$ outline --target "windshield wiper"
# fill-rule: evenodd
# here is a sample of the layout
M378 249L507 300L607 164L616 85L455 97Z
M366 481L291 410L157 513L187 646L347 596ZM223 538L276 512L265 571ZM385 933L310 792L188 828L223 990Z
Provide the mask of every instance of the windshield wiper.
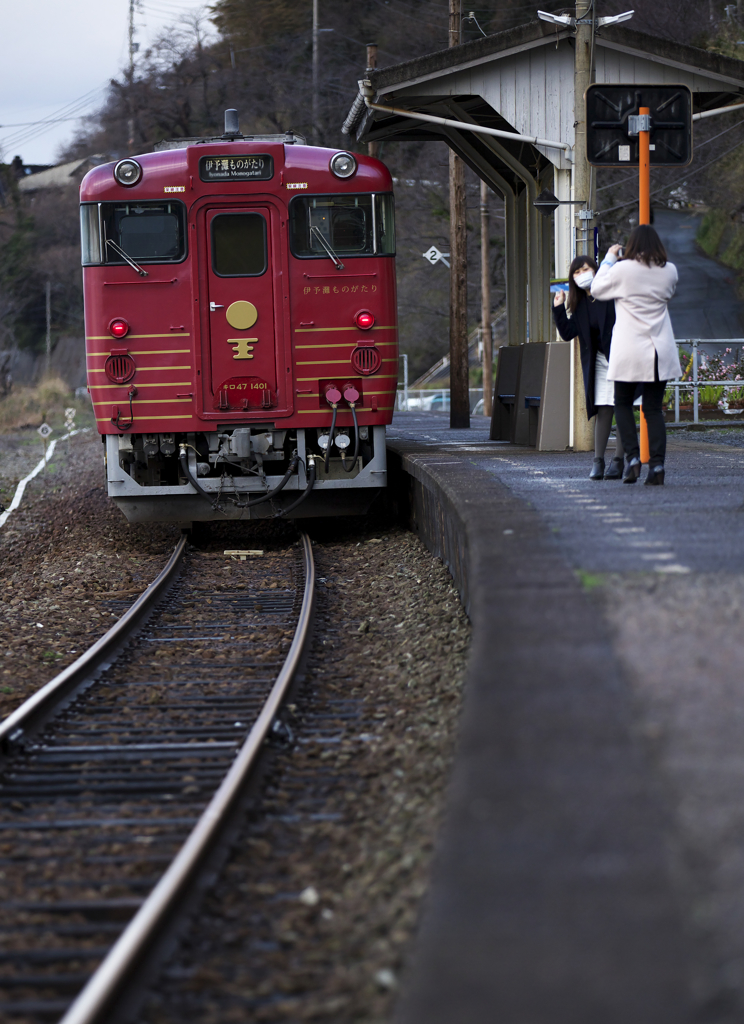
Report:
M141 267L116 243L112 240L106 239L106 245L110 246L116 253L124 259L127 264L137 271L139 275L143 277L148 276L148 272Z
M323 237L319 229L315 224L310 229L311 236L313 235L317 238L328 255L332 260L337 270L343 270L344 266Z

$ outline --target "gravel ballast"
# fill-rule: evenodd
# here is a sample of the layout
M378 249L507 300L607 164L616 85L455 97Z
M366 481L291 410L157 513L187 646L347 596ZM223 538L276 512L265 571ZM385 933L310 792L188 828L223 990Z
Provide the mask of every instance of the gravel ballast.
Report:
M275 757L264 793L237 841L233 855L160 981L140 1020L149 1024L180 1022L276 1021L381 1022L389 1018L424 894L452 756L470 630L448 572L413 536L399 529L350 537L329 541L311 523L318 576L316 631L306 680L290 710L291 749Z
M318 1020L338 1022L387 1020L398 992L424 894L453 753L470 629L448 570L412 534L384 520L310 521L318 574L316 631L306 677L287 716L291 742L273 758L266 782L230 860L196 923L158 985L159 997L146 1008L147 1021ZM105 631L163 567L180 534L175 526L130 526L105 494L99 437L85 433L63 444L47 471L30 483L23 503L0 532L0 575L6 643L0 671L0 717L4 717ZM227 524L201 527L193 541L202 549L253 547L252 532L267 525Z
M170 525L129 525L106 495L101 442L98 434L83 433L58 444L50 464L28 484L20 507L12 513L0 531L0 618L4 640L0 657L0 719L8 714L97 639L162 569L179 537L179 530ZM21 470L31 469L20 454Z

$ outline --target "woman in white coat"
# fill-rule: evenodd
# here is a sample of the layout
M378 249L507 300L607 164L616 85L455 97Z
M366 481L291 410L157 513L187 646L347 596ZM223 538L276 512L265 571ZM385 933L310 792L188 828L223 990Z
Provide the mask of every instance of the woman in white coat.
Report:
M649 225L639 225L630 235L623 258L619 259L619 244L610 248L591 285L591 294L601 300L615 299L616 320L613 330L607 378L614 382L616 421L626 456L623 483L636 483L641 471L639 445L633 410L633 403L638 383L642 384L642 404L649 436L649 470L645 484L663 484L666 435L662 404L667 381L682 375L667 304L674 294L678 278L676 267L668 261L664 247L655 229Z

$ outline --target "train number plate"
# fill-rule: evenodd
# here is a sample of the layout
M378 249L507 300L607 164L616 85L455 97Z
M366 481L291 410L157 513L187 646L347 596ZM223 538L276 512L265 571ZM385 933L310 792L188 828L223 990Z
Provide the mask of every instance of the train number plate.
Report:
M244 411L254 409L267 409L276 405L276 397L272 392L269 384L264 380L256 376L235 376L224 381L215 389L213 405L216 410L231 411Z

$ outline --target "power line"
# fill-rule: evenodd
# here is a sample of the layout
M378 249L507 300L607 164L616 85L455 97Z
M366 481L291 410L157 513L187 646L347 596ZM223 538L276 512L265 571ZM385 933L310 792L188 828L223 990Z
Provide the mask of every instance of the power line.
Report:
M4 125L0 125L0 129L34 126L44 124L52 124L64 121L77 120L77 117L67 117L65 118L48 119L39 121L15 123Z
M688 178L713 165L738 148L743 144L740 142L731 147L715 158L675 180L662 186L650 193L652 196L664 191L681 182L685 182ZM604 210L598 211L600 216L635 204L639 201L635 198L629 201Z
M47 132L51 124L68 120L76 120L75 114L93 102L95 97L109 84L105 85L99 86L55 111L47 118L40 122L32 123L25 130L14 133L4 139L2 143L4 147L16 147Z
M744 124L744 120L740 120L712 137L698 144L695 148L699 149L717 139L728 132L741 125ZM602 191L606 189L618 186L626 182L637 178L637 174L634 173L619 180L596 189L596 192Z

